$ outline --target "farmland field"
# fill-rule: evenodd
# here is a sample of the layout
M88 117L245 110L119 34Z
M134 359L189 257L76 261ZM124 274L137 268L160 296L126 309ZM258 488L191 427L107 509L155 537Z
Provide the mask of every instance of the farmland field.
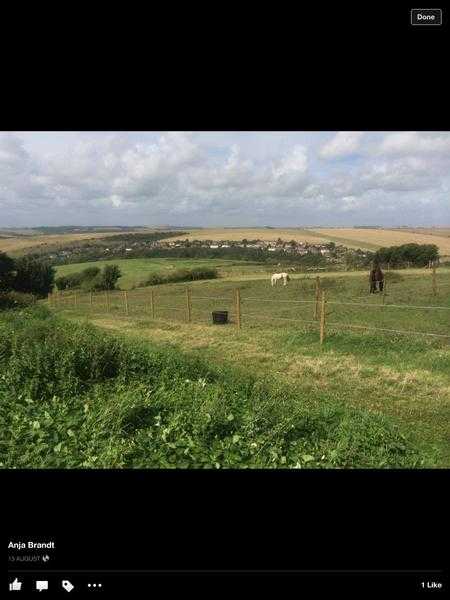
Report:
M256 239L267 241L275 241L280 238L286 241L294 240L299 241L305 241L309 243L321 243L323 238L306 229L292 228L273 228L269 229L257 228L206 228L198 230L193 229L189 230L187 235L181 235L170 239L181 240L187 239L192 240L219 240L239 241L243 239L251 240Z
M450 228L436 228L385 229L353 228L215 228L187 229L187 234L176 236L170 239L175 241L187 239L192 240L239 241L245 238L249 240L256 239L267 241L275 241L280 238L286 241L294 240L314 244L325 243L331 241L352 248L360 248L370 250L375 250L382 246L388 246L414 242L421 244L437 244L442 256L450 256ZM42 249L47 246L53 248L62 247L69 242L96 239L112 235L129 234L131 231L53 234L44 235L37 231L16 231L0 230L0 251L17 254L34 249ZM150 228L135 230L139 233L152 232L156 229Z
M416 234L427 235L442 237L450 237L450 227L429 227L431 228L423 227L418 227L416 228L391 228L390 230L394 231L405 232Z
M327 323L325 344L319 345L318 322L314 320L314 276L294 276L289 286L271 288L268 279L257 272L189 284L192 292L192 323L186 323L186 284L171 284L139 289L128 293L129 312L127 316L121 292L110 293L108 313L104 293L95 294L92 309L87 296L79 296L75 308L72 293L60 301L54 310L75 322L89 321L100 328L141 343L155 344L161 348L174 348L217 365L246 371L262 378L271 376L282 384L293 385L302 398L326 398L336 406L356 408L391 418L428 453L437 452L436 466L450 466L450 336L450 300L450 269L440 268L437 279L437 296L433 295L430 272L426 270L391 271L387 276L386 297L379 294L369 296L367 292L367 275L359 272L320 274L327 301ZM211 311L215 309L229 310L231 324L223 326L212 326ZM233 290L240 287L242 302L242 329L237 331ZM154 292L156 319L152 318L150 306L150 289ZM411 332L434 333L437 337L416 335ZM375 332L372 328L396 330ZM441 307L432 311L429 306ZM295 304L287 301L305 301Z
M383 246L399 245L407 243L430 244L436 244L439 248L440 253L445 256L450 255L450 238L447 234L450 228L422 229L380 229L358 228L275 228L271 229L255 228L210 228L212 229L188 230L190 235L182 235L172 239L222 240L238 241L245 238L249 240L256 239L271 241L275 241L280 238L286 241L294 240L307 242L312 244L330 241L352 248L359 248L371 250L375 250Z
M113 235L129 234L131 231L113 231L109 231L102 233L80 233L58 234L30 234L28 231L27 234L9 233L4 229L0 238L0 251L13 255L19 254L25 250L36 249L42 249L48 246L53 248L62 247L69 242L97 239ZM136 231L144 234L146 230L141 229ZM149 229L148 231L155 231Z
M399 245L408 243L427 244L437 244L440 254L445 255L450 255L450 238L434 235L412 232L413 230L406 231L401 230L379 229L364 229L350 228L330 229L322 228L317 232L329 238L341 243L350 247L364 247L368 249L377 249L378 247Z

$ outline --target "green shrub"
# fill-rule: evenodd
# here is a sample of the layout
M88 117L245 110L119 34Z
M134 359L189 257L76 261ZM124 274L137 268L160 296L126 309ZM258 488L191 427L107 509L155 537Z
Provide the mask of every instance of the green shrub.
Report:
M26 256L16 259L15 264L16 274L13 283L13 289L20 292L32 294L39 298L44 298L50 293L53 287L54 283L55 270L49 263Z
M80 287L86 291L103 290L110 290L115 289L116 283L121 275L118 265L105 265L102 272L98 267L89 267L79 272L72 273L68 275L59 277L55 281L57 288L62 290L67 289L75 289Z
M17 309L24 308L33 305L35 302L35 297L31 294L27 294L19 292L11 291L9 292L4 292L0 293L0 310L4 310Z
M141 284L141 287L148 286L157 285L162 284L167 282L167 281L163 275L158 273L153 273L148 276L148 277L146 281Z
M93 267L88 267L86 268L81 272L83 280L84 281L92 279L97 276L100 272L100 268L99 267L91 266Z
M99 273L85 285L87 289L99 291L110 290L116 289L116 284L121 275L118 265L106 265L101 272L97 272Z
M15 261L5 253L0 251L0 291L7 291L12 289L13 284L15 276Z
M183 268L181 269L177 269L171 272L166 275L166 280L168 283L189 281L191 278L190 273L191 273L189 269Z
M69 281L67 277L65 276L60 276L55 279L55 284L57 289L61 291L67 289L69 286Z
M194 280L210 279L214 279L218 277L218 273L217 269L213 268L208 268L193 268L191 271L191 278Z
M139 285L140 287L164 284L168 283L185 282L203 279L213 279L218 277L218 271L214 268L194 268L192 269L178 269L169 273L151 273L145 282Z

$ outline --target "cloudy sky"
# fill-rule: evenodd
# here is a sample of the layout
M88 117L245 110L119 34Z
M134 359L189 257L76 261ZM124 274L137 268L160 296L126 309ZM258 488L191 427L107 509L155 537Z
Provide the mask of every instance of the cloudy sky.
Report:
M48 225L122 225L241 226L384 225L450 225L450 132L0 132L0 227L14 227Z

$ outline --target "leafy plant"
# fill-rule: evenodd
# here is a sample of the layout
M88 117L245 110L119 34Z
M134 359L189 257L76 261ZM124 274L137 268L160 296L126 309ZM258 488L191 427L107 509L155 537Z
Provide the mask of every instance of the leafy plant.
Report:
M0 465L4 467L47 468L68 467L247 468L413 467L433 464L433 457L424 455L394 421L380 415L336 404L332 396L322 395L319 402L313 402L294 386L282 385L268 378L263 380L224 366L217 366L169 347L160 348L144 343L127 341L86 325L76 325L49 314L45 307L35 307L16 313L4 313L0 317L0 426L2 433L0 444Z

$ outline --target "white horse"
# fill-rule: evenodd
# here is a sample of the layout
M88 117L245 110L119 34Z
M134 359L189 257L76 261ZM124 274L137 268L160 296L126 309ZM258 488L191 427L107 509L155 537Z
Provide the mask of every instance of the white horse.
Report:
M288 281L290 280L290 279L289 275L285 272L281 273L277 273L272 275L271 278L271 284L272 286L276 285L278 281L282 279L283 281L283 285L286 286Z

